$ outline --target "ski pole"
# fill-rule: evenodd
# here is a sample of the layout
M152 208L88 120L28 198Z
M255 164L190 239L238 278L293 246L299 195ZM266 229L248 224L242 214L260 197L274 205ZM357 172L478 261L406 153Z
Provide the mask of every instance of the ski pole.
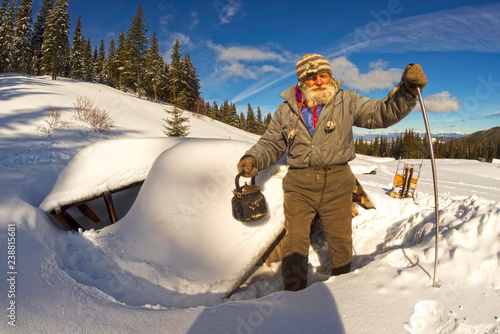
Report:
M438 252L439 230L439 215L438 196L437 179L433 145L427 115L420 87L417 87L419 101L421 106L423 116L429 145L430 154L432 171L434 188L435 210L435 217L436 221L435 226L435 255L434 268L433 283L433 287L439 287L436 281L437 271Z

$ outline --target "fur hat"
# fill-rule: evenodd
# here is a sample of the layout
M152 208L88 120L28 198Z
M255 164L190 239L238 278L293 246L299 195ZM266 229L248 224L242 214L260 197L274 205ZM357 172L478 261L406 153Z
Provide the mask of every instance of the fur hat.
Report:
M315 75L319 73L326 72L330 74L333 77L330 64L326 58L318 54L310 54L304 53L302 58L297 62L296 66L296 70L298 82L301 82L311 76Z

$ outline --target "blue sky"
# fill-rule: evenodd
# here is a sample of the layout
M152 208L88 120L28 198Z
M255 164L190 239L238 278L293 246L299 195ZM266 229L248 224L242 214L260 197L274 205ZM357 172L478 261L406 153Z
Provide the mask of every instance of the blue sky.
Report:
M403 70L408 63L421 63L429 82L423 92L432 132L455 132L470 133L500 125L500 3L492 1L462 0L418 1L414 0L310 1L187 0L183 1L109 1L69 0L72 36L78 15L82 17L83 35L97 46L103 38L107 44L123 30L127 30L140 2L145 12L149 37L155 31L160 42L163 56L167 62L175 39L180 41L183 52L189 53L200 77L203 98L220 103L226 99L236 103L239 112L245 112L249 102L255 110L259 105L264 114L273 113L282 101L278 94L296 82L295 65L303 53L321 53L331 61L334 77L344 80L343 88L356 90L366 97L383 98L399 81ZM386 130L376 130L375 133L398 132L411 128L421 132L425 131L422 115L417 108L405 120ZM41 2L37 0L34 6L35 16ZM355 128L355 133L363 133L367 130Z

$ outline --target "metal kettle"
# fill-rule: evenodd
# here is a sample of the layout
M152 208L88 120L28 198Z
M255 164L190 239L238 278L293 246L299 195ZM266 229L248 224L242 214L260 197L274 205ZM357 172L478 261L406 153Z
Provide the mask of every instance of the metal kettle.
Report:
M235 219L241 222L252 222L260 219L266 215L267 211L267 207L265 197L260 191L261 188L255 184L255 177L251 177L251 185L247 185L246 181L244 186L240 188L239 179L245 172L243 171L236 176L235 181L236 189L233 190L234 197L232 199L232 214Z

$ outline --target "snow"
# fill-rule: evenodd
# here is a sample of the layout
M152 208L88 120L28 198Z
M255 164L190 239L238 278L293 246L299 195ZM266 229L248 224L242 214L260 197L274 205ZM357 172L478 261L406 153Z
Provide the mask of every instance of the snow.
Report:
M296 293L282 291L279 264L252 268L252 261L282 224L281 202L282 198L281 180L287 167L279 165L260 172L257 181L268 201L269 215L256 225L244 225L232 219L230 209L236 162L258 137L190 113L191 135L183 139L165 137L161 131L168 106L138 99L105 86L69 80L8 74L0 76L0 234L1 274L11 280L0 286L0 303L4 313L0 333L208 333L500 333L500 177L498 165L464 160L437 160L440 219L437 277L441 287L432 287L435 247L433 182L429 160L424 160L415 199L392 199L388 195L397 165L397 160L360 156L350 164L377 210L358 209L359 215L353 219L354 272L337 277L328 277L328 253L321 235L315 232L310 253L309 287ZM71 232L58 229L45 212L73 199L91 196L104 190L117 188L145 177L145 182L127 213L115 224L97 231ZM71 109L78 96L87 96L109 112L115 124L115 130L106 136L85 131L71 120ZM63 107L65 124L49 138L39 136L34 129L43 123L49 105ZM226 296L240 275L250 269L256 270L231 296ZM8 256L15 244L15 265L9 269ZM377 174L367 174L376 168Z

